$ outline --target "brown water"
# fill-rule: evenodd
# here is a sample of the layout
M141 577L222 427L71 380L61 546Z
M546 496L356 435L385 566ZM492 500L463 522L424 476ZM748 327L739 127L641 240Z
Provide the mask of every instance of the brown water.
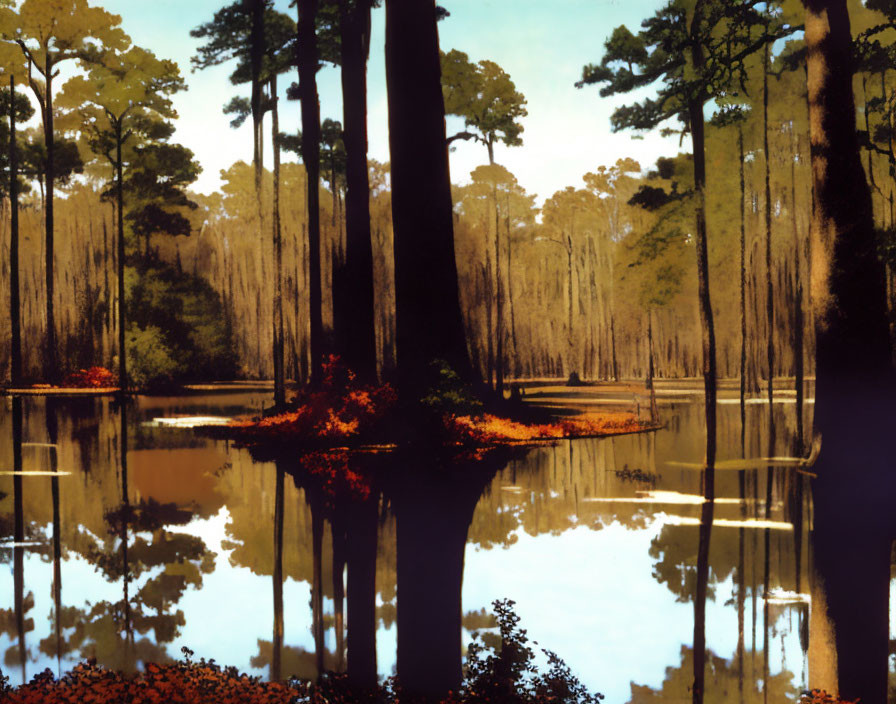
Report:
M256 410L272 399L261 393L177 398L137 398L126 408L127 456L122 464L121 408L111 398L23 399L23 470L54 470L52 450L32 443L56 443L58 475L0 476L0 643L5 671L14 685L46 668L61 672L88 656L107 666L127 668L181 657L181 647L260 676L313 676L319 666L341 670L353 656L388 677L400 660L423 677L453 676L473 630L495 634L491 601L510 597L531 639L559 654L584 682L611 702L690 701L702 473L696 468L703 456L702 403L682 401L660 406L668 427L656 433L563 442L442 480L403 481L401 487L385 488L368 517L334 508L293 480L284 461L285 481L279 487L277 465L254 462L248 452L183 428L157 427L156 418L183 415L229 416ZM811 515L807 477L792 470L718 470L706 609L707 691L713 702L742 690L745 701L793 700L808 678L808 528ZM741 458L739 406L720 404L719 459ZM746 456L767 456L767 403L748 405ZM794 403L775 404L775 457L793 453ZM11 400L0 406L0 445L4 470L12 469L13 437ZM346 614L353 604L375 610L369 633L352 632ZM24 541L14 549L16 493L21 497ZM283 560L282 608L273 573L278 548ZM282 544L274 538L277 501L283 501ZM350 576L371 573L366 592ZM284 623L282 644L274 629L277 614ZM376 530L376 546L356 536ZM462 612L462 630L450 615ZM404 654L396 652L401 629ZM322 613L315 628L315 603Z

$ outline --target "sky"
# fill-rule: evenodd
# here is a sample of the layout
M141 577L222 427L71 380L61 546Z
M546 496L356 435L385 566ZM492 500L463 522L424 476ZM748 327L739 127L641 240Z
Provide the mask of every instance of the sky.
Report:
M508 148L500 144L496 149L496 161L506 166L539 203L568 186L581 187L583 174L627 156L647 167L658 157L677 153L677 139L661 138L658 134L610 133L610 116L616 106L632 101L632 96L600 98L597 87L574 88L584 64L601 60L604 41L615 26L626 24L634 29L661 5L658 0L478 0L442 0L452 16L440 23L441 48L463 50L475 61L490 59L504 68L527 99L528 117L524 119L523 147ZM129 0L93 0L96 4L122 16L122 26L135 43L150 49L160 57L178 61L190 89L174 98L179 117L174 139L193 150L204 169L194 188L203 193L213 192L221 185L220 172L239 160L250 161L252 149L250 126L233 130L221 108L234 94L248 95L246 86L233 87L227 79L233 67L228 65L191 73L190 61L200 42L188 36L191 29L210 19L225 0L156 0L150 4ZM369 158L389 161L384 53L384 9L375 10L369 67ZM488 161L485 147L475 142L458 142L451 156L452 182L466 183L473 168ZM326 67L319 75L322 117L342 120L341 91L338 70ZM299 126L299 103L287 101L281 100L281 130L294 132ZM449 118L448 131L450 135L464 127L458 118ZM276 0L277 8L294 15L286 0ZM281 79L282 89L296 78Z

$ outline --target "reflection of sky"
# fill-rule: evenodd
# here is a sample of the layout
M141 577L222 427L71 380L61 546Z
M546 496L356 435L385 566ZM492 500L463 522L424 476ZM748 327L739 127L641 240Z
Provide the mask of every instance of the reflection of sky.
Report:
M674 594L650 577L654 562L648 553L651 541L658 536L664 521L661 513L646 530L632 530L615 523L595 532L582 526L558 536L546 534L533 537L519 530L517 542L507 550L484 551L467 547L463 596L463 611L490 608L494 599L509 598L517 602L515 610L530 639L557 653L590 690L603 693L609 702L625 702L630 696L630 682L661 688L666 668L680 666L681 645L693 645L693 603L677 603ZM707 648L722 657L733 658L737 648L737 610L724 604L735 594L733 579L716 586L716 599L707 603ZM802 673L802 656L796 628L786 637L786 656L792 672ZM771 640L770 657L772 673L779 672L782 655L780 638ZM745 610L748 618L752 607L748 599ZM761 624L757 648L761 649Z

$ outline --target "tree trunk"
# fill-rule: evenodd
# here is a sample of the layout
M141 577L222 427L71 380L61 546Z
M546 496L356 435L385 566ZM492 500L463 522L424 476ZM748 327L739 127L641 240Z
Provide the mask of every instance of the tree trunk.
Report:
M283 538L284 520L284 492L285 472L278 462L276 469L274 524L274 563L272 572L274 617L273 624L271 680L276 682L282 679L282 669L281 665L284 634L283 592L283 558L284 542Z
M746 298L746 234L745 211L745 189L744 146L743 127L739 124L738 131L740 194L740 315L741 339L740 362L740 401L741 439L742 451L745 446L747 370L747 321Z
M47 383L52 383L59 377L54 300L54 199L55 177L55 149L52 90L53 65L48 54L46 60L46 93L44 103L44 134L47 156L45 176L46 184L45 215L45 274L46 296L46 348L44 360L44 378Z
M274 73L270 79L270 86L272 106L273 183L273 205L272 209L274 261L273 338L274 376L274 403L277 408L285 406L285 361L284 338L283 296L282 232L280 210L280 155L279 132L279 116L277 90L277 77Z
M250 48L251 94L250 102L253 125L253 160L256 196L258 203L259 215L261 212L261 200L263 165L262 134L263 122L261 71L265 52L265 31L264 24L265 0L244 0L250 15Z
M318 8L318 0L298 0L297 59L300 84L302 132L302 155L307 177L307 203L309 270L310 344L311 367L310 380L312 386L317 386L320 382L323 353L323 343L319 192L320 184L320 112L316 78L319 62L315 21Z
M503 398L504 384L504 369L505 365L504 352L503 300L502 272L500 246L500 220L497 196L497 186L493 190L493 196L495 211L495 295L496 305L495 336L495 369L496 373L495 384L495 389L498 399Z
M10 229L10 313L11 337L11 360L10 379L12 388L19 386L22 380L21 304L20 299L19 252L18 174L17 167L15 100L15 79L10 75L9 144L9 161Z
M334 324L340 354L349 368L364 381L376 381L377 364L374 301L373 260L370 223L367 121L367 90L366 67L370 29L370 0L340 0L340 12L344 130L343 136L346 152L346 245L343 272L347 283L351 288L351 296L345 309L338 312Z
M119 389L122 394L127 393L129 385L127 367L126 330L125 269L125 251L123 205L123 161L122 150L123 140L121 119L115 123L116 139L116 189L117 231L118 297L118 319L119 379Z
M813 487L814 515L841 515L842 521L816 521L813 542L816 579L813 591L813 626L827 622L830 650L820 672L817 646L826 629L813 628L810 649L810 687L822 686L845 699L884 703L887 698L888 648L888 596L890 548L894 527L892 517L892 373L887 322L883 265L877 254L870 193L863 170L856 133L850 24L845 0L804 0L806 11L805 35L808 49L809 116L815 205L812 219L811 294L816 336L817 369L815 431L823 436Z
M406 390L419 389L425 382L430 364L435 360L444 360L465 380L473 379L461 315L455 255L450 175L446 142L444 104L440 78L439 43L434 0L386 0L386 55L394 233L396 304L396 335L399 383Z
M765 196L765 242L766 288L767 355L767 376L768 382L767 395L769 406L769 416L771 420L773 405L774 355L774 297L772 263L772 215L770 169L769 130L768 110L769 94L768 82L770 51L770 44L766 41L763 57L763 133Z

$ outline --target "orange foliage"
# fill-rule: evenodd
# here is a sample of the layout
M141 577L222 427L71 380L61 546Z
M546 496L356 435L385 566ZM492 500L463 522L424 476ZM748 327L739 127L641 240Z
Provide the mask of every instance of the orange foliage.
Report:
M397 396L393 388L387 384L376 386L360 385L352 372L340 364L338 357L330 356L324 365L323 383L320 390L300 392L293 401L293 410L259 420L233 422L229 425L230 435L240 442L250 445L284 442L302 443L312 446L333 446L360 440L371 435L395 404Z
M87 370L82 369L76 372L70 373L63 382L62 386L68 388L109 388L116 387L118 382L117 377L107 369L103 367L94 366Z
M161 666L149 663L144 671L131 678L98 666L92 661L78 665L69 673L57 681L49 670L37 676L29 683L5 693L3 701L9 704L115 704L127 702L133 704L288 704L303 694L299 687L278 683L262 682L258 679L238 672L235 668L221 668L213 663L202 662Z
M590 437L635 432L650 427L629 413L615 413L611 414L585 414L547 424L527 424L488 414L480 416L448 416L444 419L445 429L450 443L464 445L487 445L519 443L556 439Z
M829 694L825 691L816 689L808 693L803 694L800 700L800 704L858 704L859 700L851 701L843 700L838 697Z

